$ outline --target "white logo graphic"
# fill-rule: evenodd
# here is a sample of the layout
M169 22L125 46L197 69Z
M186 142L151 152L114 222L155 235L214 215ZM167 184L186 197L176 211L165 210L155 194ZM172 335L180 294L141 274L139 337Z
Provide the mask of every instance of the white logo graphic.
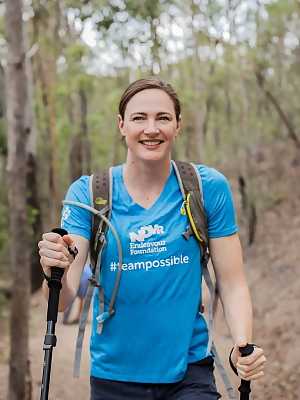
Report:
M65 208L63 209L61 221L62 223L68 219L71 213L71 210L69 206L65 206Z
M160 235L164 233L164 227L157 224L153 225L155 226L151 225L143 226L139 229L137 233L135 232L129 232L129 234L131 242L136 242L136 241L140 242L144 242L145 239L149 238L154 235Z
M189 264L190 261L189 256L181 254L179 255L173 255L167 258L156 260L150 260L134 262L127 263L123 263L121 267L122 271L139 271L143 270L147 272L152 269L155 269L165 267L175 267L179 265ZM110 271L115 273L119 267L119 263L114 261L110 262Z

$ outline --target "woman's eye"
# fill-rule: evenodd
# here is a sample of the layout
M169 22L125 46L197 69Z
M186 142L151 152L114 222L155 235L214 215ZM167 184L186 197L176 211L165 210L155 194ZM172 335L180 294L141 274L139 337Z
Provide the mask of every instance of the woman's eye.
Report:
M136 116L131 119L134 121L140 121L146 119L142 116Z
M170 117L168 116L161 116L160 115L159 120L167 121L170 121Z

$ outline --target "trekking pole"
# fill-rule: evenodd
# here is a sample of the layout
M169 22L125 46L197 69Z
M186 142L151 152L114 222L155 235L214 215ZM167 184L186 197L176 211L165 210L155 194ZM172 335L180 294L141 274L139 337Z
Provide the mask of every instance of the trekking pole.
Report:
M44 341L43 349L45 353L44 358L42 381L41 390L40 400L48 400L48 394L49 390L52 356L53 347L57 346L56 345L57 339L55 335L55 325L57 321L59 298L60 291L62 286L61 281L62 277L64 273L64 269L57 267L51 267L51 276L48 281L49 292L47 314L47 329ZM51 231L57 233L63 236L69 233L63 229L58 228Z
M252 382L241 379L241 383L238 389L240 393L240 400L249 400L251 391L250 384ZM246 346L240 347L238 347L242 357L244 357L249 356L254 350L254 346L251 344L247 344Z

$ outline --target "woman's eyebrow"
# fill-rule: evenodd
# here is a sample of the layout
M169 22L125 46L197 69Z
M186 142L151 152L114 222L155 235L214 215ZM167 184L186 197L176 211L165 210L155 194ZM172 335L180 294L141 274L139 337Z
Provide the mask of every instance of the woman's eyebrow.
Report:
M147 113L143 112L132 112L134 113L130 114L130 117L132 117L136 115L145 116L147 116ZM163 115L167 115L172 116L172 114L170 112L166 111L162 112L159 112L155 114L159 116Z
M166 112L158 112L157 115L167 115L171 116L172 114L170 112L164 111Z
M130 118L131 117L135 115L140 115L144 116L148 115L144 112L132 112L134 113L130 114Z

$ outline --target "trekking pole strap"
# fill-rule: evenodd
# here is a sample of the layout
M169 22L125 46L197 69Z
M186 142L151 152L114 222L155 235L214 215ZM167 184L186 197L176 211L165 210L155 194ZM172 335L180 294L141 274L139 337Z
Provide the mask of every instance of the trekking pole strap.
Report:
M213 332L214 318L213 311L215 307L216 309L215 303L217 300L217 295L214 284L207 265L203 264L203 275L204 279L209 291L210 296L210 300L208 306L208 333L209 337L207 349L207 354L208 356L210 352L212 347L213 339Z

